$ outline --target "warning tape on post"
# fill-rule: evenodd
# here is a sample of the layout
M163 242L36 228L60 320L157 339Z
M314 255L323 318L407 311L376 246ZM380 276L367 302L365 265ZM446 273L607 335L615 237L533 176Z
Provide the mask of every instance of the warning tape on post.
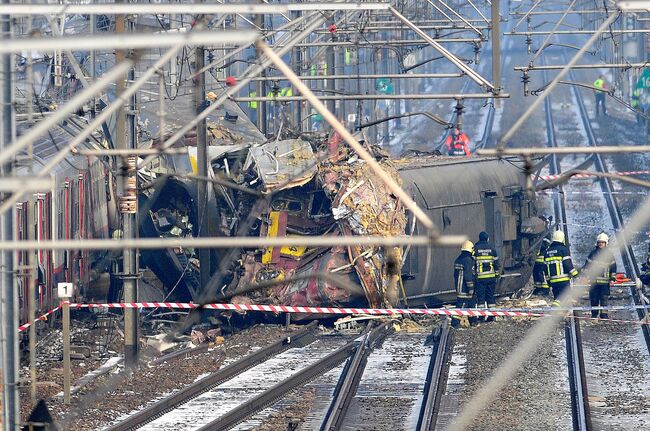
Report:
M34 324L35 322L40 321L47 320L48 316L49 316L57 311L61 308L61 304L53 309L42 315L36 318L34 321L26 323L18 327L18 332L20 332L28 328Z
M70 303L70 309L100 309L107 308L136 309L159 308L189 310L202 309L210 310L248 312L295 313L305 314L374 315L394 316L401 315L428 315L472 317L546 317L556 313L569 313L575 311L585 312L592 311L630 311L638 309L650 309L650 305L640 306L577 307L568 308L534 308L481 309L477 308L468 309L448 308L409 308L405 309L397 308L378 309L374 308L355 308L321 307L252 304L238 304L226 303L204 304L168 302L142 302L138 303ZM609 319L603 319L580 316L575 316L582 319L593 320L603 320L616 323L650 324L648 321ZM62 307L59 306L34 320L43 320ZM31 326L33 322L19 326L19 332Z

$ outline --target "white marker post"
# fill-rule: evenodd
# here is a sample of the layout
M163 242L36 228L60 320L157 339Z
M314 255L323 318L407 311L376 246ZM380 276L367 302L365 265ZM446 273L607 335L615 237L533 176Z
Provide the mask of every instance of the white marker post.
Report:
M69 299L73 296L74 287L72 283L58 283L58 296L63 302L62 306L63 326L63 351L64 385L64 404L70 404L71 373L70 348L70 318Z

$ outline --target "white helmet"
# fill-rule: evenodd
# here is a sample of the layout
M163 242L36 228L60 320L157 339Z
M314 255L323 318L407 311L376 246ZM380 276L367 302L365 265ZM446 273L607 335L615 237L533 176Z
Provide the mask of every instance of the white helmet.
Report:
M560 230L556 230L553 234L552 237L552 241L555 242L559 242L563 244L565 243L565 237L564 232Z
M464 242L463 243L461 247L461 251L466 251L472 253L473 251L474 244L470 241L468 240Z
M602 233L597 236L597 242L603 242L606 244L608 244L609 240L608 234Z

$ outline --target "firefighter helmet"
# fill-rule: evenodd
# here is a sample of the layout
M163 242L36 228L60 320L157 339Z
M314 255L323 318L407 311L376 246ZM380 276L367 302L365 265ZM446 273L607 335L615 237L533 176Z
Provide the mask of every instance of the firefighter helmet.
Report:
M461 247L461 251L467 251L471 253L473 252L473 243L470 241L468 240L464 242L463 243Z
M564 232L560 231L562 230L557 230L553 233L552 237L552 241L555 242L565 243L565 237Z
M602 233L597 236L597 242L603 242L606 244L608 244L609 240L608 234Z

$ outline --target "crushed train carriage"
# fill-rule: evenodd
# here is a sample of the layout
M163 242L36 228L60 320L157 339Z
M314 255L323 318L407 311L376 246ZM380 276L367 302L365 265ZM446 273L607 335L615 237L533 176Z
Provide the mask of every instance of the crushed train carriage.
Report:
M211 234L226 236L244 235L261 237L307 235L396 235L423 233L421 227L360 158L336 135L304 134L297 138L265 141L257 134L253 140L228 131L242 118L222 117L220 122L208 124L212 145L208 146L209 175L222 181L214 184L210 195L208 229ZM269 303L292 305L367 305L378 308L405 305L440 304L454 299L451 265L457 250L440 248L396 248L388 250L376 247L347 246L311 248L286 246L238 250L235 256L220 256L211 273L220 265L223 274L203 292L198 285L198 260L194 250L167 250L175 264L166 266L157 258L159 268L152 268L178 299L232 298L234 302ZM381 148L368 144L361 135L357 136L381 164L383 169L405 188L441 229L443 234L464 234L473 239L482 229L489 232L504 263L505 274L496 291L502 295L520 289L530 278L536 243L546 226L536 215L535 201L525 193L526 177L523 168L512 161L475 157L461 160L447 157L422 156L391 159ZM147 235L197 235L194 206L196 183L182 174L196 169L196 148L190 140L189 157L177 154L160 172L179 174L164 183L165 193L158 193L149 211L155 230L148 229ZM241 190L242 186L263 194L264 199ZM238 188L229 188L222 180L236 184ZM178 219L174 227L160 225ZM214 139L228 135L231 141ZM394 272L395 262L400 271Z

